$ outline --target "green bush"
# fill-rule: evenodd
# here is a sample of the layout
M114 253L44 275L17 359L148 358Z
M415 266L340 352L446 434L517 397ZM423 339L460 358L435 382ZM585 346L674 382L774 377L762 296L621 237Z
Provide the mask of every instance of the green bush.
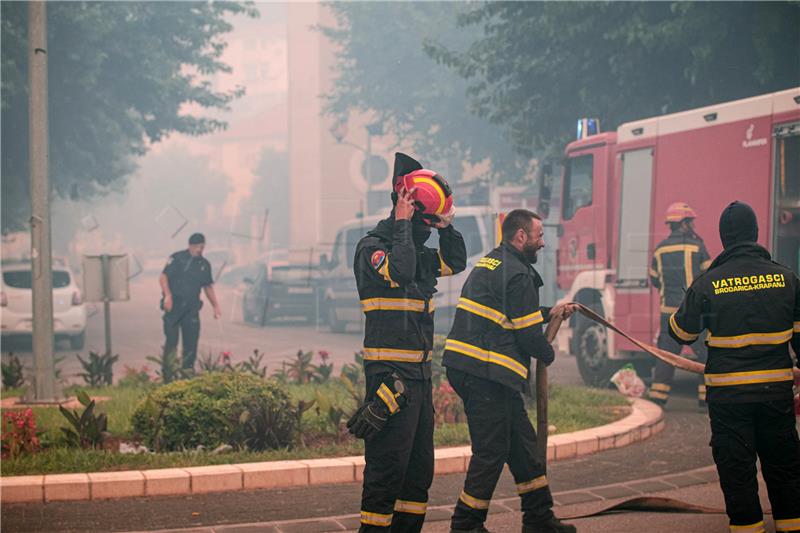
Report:
M132 417L132 428L150 447L158 451L171 451L195 448L199 445L210 447L225 443L241 449L261 450L287 447L293 443L297 427L296 408L291 404L287 391L275 381L264 381L254 375L237 372L215 372L161 386L149 394L137 407Z

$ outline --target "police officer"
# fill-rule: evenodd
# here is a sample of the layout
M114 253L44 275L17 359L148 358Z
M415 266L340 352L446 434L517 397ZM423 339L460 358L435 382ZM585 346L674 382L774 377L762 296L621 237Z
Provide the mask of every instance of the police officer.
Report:
M666 239L660 242L656 248L651 262L650 277L652 285L659 290L661 318L657 347L678 354L682 348L669 336L669 316L676 311L686 290L700 273L707 268L711 261L703 241L694 230L695 211L685 202L678 202L669 205L664 222L670 226L671 233ZM657 359L654 374L654 378L648 395L651 400L663 406L668 400L675 371L675 367ZM704 363L708 353L701 338L691 345L699 360ZM701 407L705 406L706 398L706 390L701 378L698 388L698 402Z
M523 513L523 533L575 532L575 527L560 522L551 511L553 503L545 470L536 453L536 435L527 414L521 393L529 393L530 360L534 357L549 365L556 355L542 332L542 325L553 316L569 317L575 309L572 305L564 305L551 309L539 307L538 291L543 281L532 265L536 260L537 251L544 246L542 222L539 216L530 211L520 209L509 212L502 225L502 244L478 261L463 287L451 332L446 341L443 363L446 367L448 380L464 403L472 444L472 455L465 482L451 521L451 533L485 532L484 523L495 487L504 465L508 464L517 486Z
M390 217L383 220L358 243L355 254L354 271L365 319L364 362L367 380L365 402L348 422L348 428L359 438L365 438L365 466L361 510L361 531L420 532L424 521L434 465L433 437L434 423L431 378L431 356L433 341L434 296L437 277L460 273L466 266L466 252L463 237L450 223L453 217L451 192L446 182L436 173L422 168L418 161L398 152L395 159L393 201L395 205ZM433 226L439 231L439 250L424 246ZM419 198L424 198L437 205L425 205Z
M202 255L205 245L205 238L200 232L190 235L188 249L173 253L168 260L159 279L162 291L163 326L165 335L164 357L176 351L180 332L182 339L182 368L188 370L194 369L200 328L199 312L202 306L200 292L202 288L213 307L215 319L219 319L222 314L215 294L210 263Z
M800 282L790 269L772 261L769 252L757 244L758 228L755 212L746 204L734 201L721 214L719 229L724 251L714 260L707 271L696 279L688 290L677 312L670 317L670 334L678 343L687 344L694 342L704 329L708 330L707 343L709 352L705 372L712 437L711 444L732 532L756 533L765 531L758 494L756 458L760 460L777 531L800 531L800 442L796 428L792 402L792 361L788 347L790 341L796 353L800 353Z

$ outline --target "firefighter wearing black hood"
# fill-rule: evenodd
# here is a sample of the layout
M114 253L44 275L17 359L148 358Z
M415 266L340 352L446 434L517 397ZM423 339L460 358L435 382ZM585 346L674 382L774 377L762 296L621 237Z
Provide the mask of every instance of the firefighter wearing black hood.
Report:
M434 457L433 439L434 423L431 377L431 354L433 346L433 298L438 277L460 273L466 266L465 243L460 233L450 224L454 211L449 209L437 216L427 216L414 186L407 187L419 173L419 186L441 201L440 209L452 203L448 185L438 174L423 169L418 162L404 154L397 153L394 171L395 189L392 195L394 208L390 217L383 220L358 243L355 254L354 271L365 320L364 363L367 380L365 402L348 422L351 433L365 440L365 465L361 511L361 532L383 531L404 532L421 532L426 512L429 488L433 480ZM440 250L423 246L433 227L438 229Z
M679 308L670 318L670 335L681 344L691 344L707 328L708 359L704 373L712 435L710 444L718 472L732 531L754 533L765 531L758 491L756 457L760 460L777 531L800 531L800 440L796 429L792 395L793 369L788 344L792 344L795 353L800 353L800 281L790 269L771 260L769 252L757 243L758 231L756 215L747 203L733 202L721 214L719 229L724 251L713 261L708 270L697 278L688 290Z

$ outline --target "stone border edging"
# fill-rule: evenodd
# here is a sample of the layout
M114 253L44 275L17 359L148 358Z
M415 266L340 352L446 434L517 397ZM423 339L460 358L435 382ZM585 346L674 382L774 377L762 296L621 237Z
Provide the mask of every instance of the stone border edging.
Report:
M0 477L0 503L13 503L114 499L131 497L202 494L212 492L282 488L363 481L364 456L334 458L279 461L134 471L40 475ZM603 426L550 437L547 449L548 461L557 461L622 447L647 438L661 431L664 427L663 410L648 400L637 399L632 402L632 413L621 420ZM444 474L466 472L471 455L470 446L435 449L435 474Z

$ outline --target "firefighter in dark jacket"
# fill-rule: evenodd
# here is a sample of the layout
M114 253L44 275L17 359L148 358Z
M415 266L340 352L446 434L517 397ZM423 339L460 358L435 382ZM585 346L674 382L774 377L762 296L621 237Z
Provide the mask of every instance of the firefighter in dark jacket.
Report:
M466 264L465 244L461 235L450 223L454 214L450 189L444 179L406 155L397 153L395 163L395 190L392 195L395 206L390 217L382 221L358 243L355 254L354 271L365 319L364 362L367 382L365 402L348 422L349 430L359 438L365 438L365 466L361 510L361 531L420 532L423 525L434 466L433 432L434 428L431 376L431 358L434 328L434 296L437 278L462 272ZM423 245L430 235L432 226L438 229L440 249L436 250Z
M694 342L703 330L707 330L708 360L704 369L712 436L711 443L732 532L756 533L765 531L758 491L756 457L760 460L777 531L800 531L800 441L795 425L792 395L793 364L788 345L792 344L795 353L800 353L800 283L791 269L772 261L768 251L756 243L758 236L756 215L747 203L733 202L721 214L719 229L724 251L713 261L708 270L693 282L679 308L670 318L670 333L678 343L687 344Z
M675 353L680 353L681 346L669 336L669 317L676 311L682 300L686 290L697 276L708 267L711 261L703 241L695 232L693 222L696 217L694 210L683 201L669 205L664 222L670 226L671 233L667 238L659 243L654 252L650 269L651 284L659 290L661 318L657 346L662 349ZM657 359L654 374L654 378L649 393L649 399L663 406L668 401L675 372L675 367ZM700 362L705 362L707 355L706 346L701 338L691 345ZM698 386L698 402L701 407L706 404L706 390L702 378Z
M529 393L531 357L549 364L555 359L554 351L543 334L542 325L552 316L568 317L574 310L573 305L562 305L552 309L539 307L538 290L543 281L533 266L538 250L544 246L541 217L530 211L519 209L510 212L502 224L502 244L478 261L463 287L452 328L446 341L444 359L448 380L464 403L472 445L472 454L463 490L458 499L451 523L452 533L485 532L484 524L495 487L504 466L508 464L517 486L523 513L523 533L554 532L574 532L575 528L556 519L551 510L553 503L544 466L536 456L536 435L527 414L521 393Z

